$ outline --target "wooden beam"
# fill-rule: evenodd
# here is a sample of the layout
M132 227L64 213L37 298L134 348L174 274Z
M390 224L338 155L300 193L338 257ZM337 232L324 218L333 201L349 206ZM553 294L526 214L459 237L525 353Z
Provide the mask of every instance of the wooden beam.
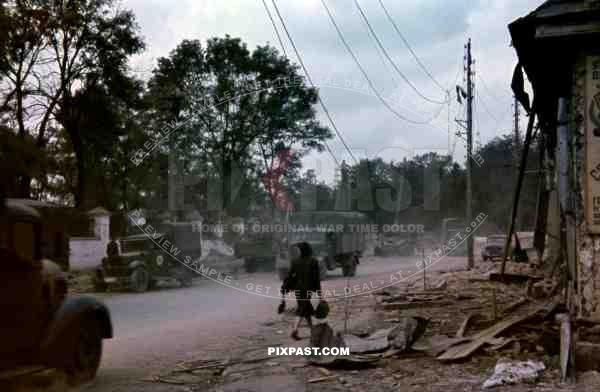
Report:
M501 333L513 326L534 316L545 308L537 306L527 313L523 315L516 315L508 318L486 329L471 337L471 341L451 347L446 352L436 358L442 361L451 361L465 359L469 357L477 350Z

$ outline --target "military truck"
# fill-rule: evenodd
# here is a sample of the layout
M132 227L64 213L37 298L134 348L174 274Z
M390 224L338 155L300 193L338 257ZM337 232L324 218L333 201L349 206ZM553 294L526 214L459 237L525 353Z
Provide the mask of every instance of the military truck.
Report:
M156 226L157 230L151 233L137 234L114 239L107 245L107 256L102 259L102 265L96 269L94 284L97 291L104 291L108 289L121 289L126 288L135 292L143 292L155 287L162 281L177 281L183 287L189 286L196 275L194 271L181 262L187 257L191 260L202 258L202 233L193 222L168 222Z
M67 294L67 281L59 265L44 257L45 222L41 214L25 202L0 199L0 293L0 311L4 316L0 333L0 378L5 379L12 374L19 374L23 369L40 368L60 369L66 373L70 383L76 384L92 380L95 376L101 360L103 339L112 338L113 333L109 310L101 302L90 296L71 296Z
M279 240L273 233L264 232L251 232L246 234L235 244L235 256L244 260L244 268L246 272L253 273L258 271L265 272L270 272L275 270L277 259L280 251Z
M285 243L290 247L300 242L307 242L312 246L314 256L319 260L321 279L325 279L328 271L332 271L340 267L344 276L354 276L361 256L365 248L368 233L361 230L368 221L368 217L363 213L352 211L309 211L289 213L287 219L287 230ZM290 268L291 252L287 251L283 257L277 259L277 271L281 280L285 279Z

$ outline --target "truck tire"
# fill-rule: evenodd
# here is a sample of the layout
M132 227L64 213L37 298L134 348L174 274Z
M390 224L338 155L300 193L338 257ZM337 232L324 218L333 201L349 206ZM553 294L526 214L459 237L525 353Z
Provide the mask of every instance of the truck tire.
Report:
M356 263L354 259L355 258L350 258L350 259L346 261L342 267L343 276L346 277L352 277L356 275Z
M93 282L94 292L106 292L108 287L107 286L106 282L104 280L104 275L102 271L96 271L93 278Z
M137 266L132 272L130 276L130 281L129 285L131 290L139 293L147 291L150 285L151 278L148 272L145 267Z
M245 271L248 273L253 273L257 271L257 264L258 264L256 259L252 257L246 257L248 258L244 258L244 263Z
M88 382L94 379L100 364L102 355L102 335L98 323L92 316L88 316L81 324L78 341L75 347L72 364L66 371L68 375L70 384L75 385Z

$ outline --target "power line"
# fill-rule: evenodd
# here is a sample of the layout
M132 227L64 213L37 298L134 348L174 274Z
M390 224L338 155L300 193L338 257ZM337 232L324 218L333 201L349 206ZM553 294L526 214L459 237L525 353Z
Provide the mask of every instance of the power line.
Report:
M500 123L500 122L496 116L492 113L487 105L480 95L479 90L476 90L476 94L484 109L491 118L496 122L499 127Z
M355 4L359 11L363 20L367 26L370 32L372 37L375 41L385 56L392 65L396 71L403 79L420 97L429 102L443 105L447 103L448 99L445 101L439 101L431 99L422 94L420 90L404 75L395 62L391 57L383 45L373 28L358 1L359 0L354 0ZM447 94L447 89L443 91Z
M271 22L276 35L283 53L286 58L288 57L285 48L284 44L274 19L267 5L266 0L262 0L263 5ZM326 140L324 140L325 147L331 156L337 166L339 166L339 163L335 155Z
M400 30L392 17L388 11L382 0L378 0L380 5L384 11L388 19L403 42L417 62L421 68L427 75L441 90L445 92L446 90L435 78L427 68L421 61L420 59L414 51L408 41L404 36Z
M287 54L283 42L276 24L274 19L267 5L266 0L262 0L263 5L273 26L276 35L280 45L285 57L287 57Z
M275 0L271 0L277 15L281 23L287 37L290 42L298 60L310 84L314 87L314 84L310 75L294 42L292 37L287 28L285 21L280 12ZM321 94L317 94L318 100L322 108L334 130L340 139L345 148L357 164L359 162L354 155L348 146L343 137L341 133L337 127L330 113L320 95ZM325 144L328 150L339 167L340 165L337 159L333 154L326 142Z
M262 0L265 9L271 21L282 50L287 59L287 55L284 44L276 24L268 7L265 0ZM340 166L339 162L336 157L331 148L325 139L323 142L327 151L328 151L337 167ZM284 27L285 29L285 24Z
M478 73L477 76L478 79L481 83L486 91L487 94L499 103L502 103L500 99L494 94L491 91L484 79L482 78L480 73Z
M332 14L324 0L320 0L327 13L332 24L336 30L338 35L340 39L358 67L362 74L377 97L387 109L398 117L402 120L413 124L420 125L428 124L436 117L441 113L441 109L437 114L437 115L430 119L425 121L417 121L411 120L397 112L394 108L392 108L386 100L382 98L371 80L355 54L352 49L349 45L339 27L335 21Z

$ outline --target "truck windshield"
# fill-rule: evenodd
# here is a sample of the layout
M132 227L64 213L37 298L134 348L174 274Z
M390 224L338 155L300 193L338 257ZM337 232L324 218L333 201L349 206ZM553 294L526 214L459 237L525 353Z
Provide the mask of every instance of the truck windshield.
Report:
M146 246L147 246L146 241L145 239L137 239L135 240L125 240L121 242L121 252L123 253L140 252L144 251Z
M172 232L173 240L176 247L182 250L187 250L192 251L201 249L201 233L194 231L192 225L185 225L183 226L177 226L173 227Z

